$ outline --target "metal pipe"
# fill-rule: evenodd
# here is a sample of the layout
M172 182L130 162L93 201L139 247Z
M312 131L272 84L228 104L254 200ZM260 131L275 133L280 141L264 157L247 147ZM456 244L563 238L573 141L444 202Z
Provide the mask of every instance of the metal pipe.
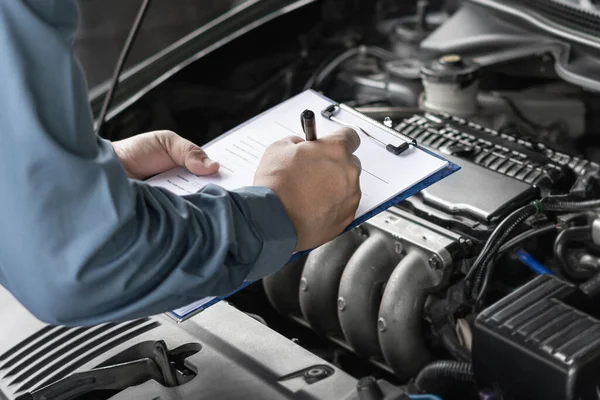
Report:
M308 256L302 274L300 282L299 295L300 308L304 317L315 332L325 335L332 335L341 333L341 329L337 315L337 308L336 303L339 285L343 270L354 252L363 240L355 228L330 242L314 250Z
M381 356L377 330L377 319L384 286L400 258L395 252L393 242L382 232L376 231L363 243L359 247L349 261L343 272L340 284L337 302L339 319L344 336L352 348L357 354L366 358Z
M300 314L301 312L298 294L302 272L306 261L306 257L300 257L279 270L263 278L262 282L265 293L271 305L281 314L286 316L292 314Z
M434 275L429 267L427 255L420 250L412 249L400 262L394 270L386 286L381 303L378 322L379 340L383 355L387 363L400 376L407 377L414 376L425 365L430 361L430 354L423 339L422 322L427 289L435 285Z
M578 268L571 264L568 255L569 249L569 245L575 242L579 242L584 243L592 240L592 233L591 226L587 225L588 226L572 227L565 229L556 237L553 250L554 252L554 259L556 263L567 277L573 280L583 280L591 278L594 273L594 271Z

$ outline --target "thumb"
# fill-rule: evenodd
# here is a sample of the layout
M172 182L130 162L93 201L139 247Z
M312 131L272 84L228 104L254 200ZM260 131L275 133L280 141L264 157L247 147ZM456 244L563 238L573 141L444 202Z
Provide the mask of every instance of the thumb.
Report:
M215 173L218 171L220 166L218 162L211 160L203 150L199 147L193 144L192 144L187 151L185 155L185 166L188 170L194 174L199 175L207 175Z
M194 174L199 175L207 175L215 173L219 170L220 165L216 162L210 159L200 147L188 140L170 131L161 131L157 136L171 159L176 165L184 167Z

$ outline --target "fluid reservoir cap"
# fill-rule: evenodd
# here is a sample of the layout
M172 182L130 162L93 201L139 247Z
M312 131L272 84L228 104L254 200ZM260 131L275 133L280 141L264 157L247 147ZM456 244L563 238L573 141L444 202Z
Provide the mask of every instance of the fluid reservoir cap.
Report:
M452 83L468 84L479 77L480 73L480 66L476 63L457 54L449 54L441 57L426 64L422 67L420 72L423 79L429 82Z
M418 80L420 79L420 71L423 65L421 61L415 58L404 58L406 59L396 60L390 61L385 64L385 68L389 74L393 76L401 79Z
M459 55L454 54L450 54L448 55L443 56L438 60L440 64L442 64L452 66L463 66L464 64L461 56Z

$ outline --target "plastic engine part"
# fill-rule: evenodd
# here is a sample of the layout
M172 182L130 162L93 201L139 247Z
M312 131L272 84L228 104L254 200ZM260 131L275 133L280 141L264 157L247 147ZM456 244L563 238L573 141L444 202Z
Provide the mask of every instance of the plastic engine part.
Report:
M567 400L596 399L600 382L597 372L600 367L600 321L598 317L598 299L585 296L577 287L550 275L541 275L482 312L476 319L473 335L473 366L479 386L497 390L500 399L524 399Z

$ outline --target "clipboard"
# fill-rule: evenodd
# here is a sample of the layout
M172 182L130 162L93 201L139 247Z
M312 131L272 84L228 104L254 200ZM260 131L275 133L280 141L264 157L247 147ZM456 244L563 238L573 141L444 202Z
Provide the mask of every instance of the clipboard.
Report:
M276 117L276 123L290 132L298 135L302 133L298 118L300 105L315 104L315 114L322 116L321 123L327 123L331 130L331 122L324 122L329 116L321 111L344 110L346 119L340 117L336 123L353 126L363 131L366 136L375 136L372 141L361 137L361 148L364 141L369 141L372 153L375 141L385 154L380 157L397 157L402 160L403 154L390 154L390 147L386 148L386 144L391 144L391 148L399 148L404 144L408 143L420 154L439 160L439 165L444 165L424 178L412 183L408 187L382 202L378 202L376 206L370 208L355 219L343 232L349 231L373 217L408 198L459 170L459 166L431 151L419 145L411 137L404 137L399 133L381 123L370 118L349 107L339 104L317 92L307 90L262 113L240 125L203 146L208 153L214 158L210 152L211 146L217 146L227 140L233 140L232 135L241 135L266 121L272 120ZM172 319L177 322L182 322L192 317L202 311L251 285L255 281L245 281L239 288L224 296L207 297L183 307L166 313ZM169 176L170 172L154 177L151 184L161 186L165 180L160 176ZM308 254L311 250L293 254L288 263ZM295 121L298 126L298 132L290 127L291 122L286 126L279 121L291 121Z

